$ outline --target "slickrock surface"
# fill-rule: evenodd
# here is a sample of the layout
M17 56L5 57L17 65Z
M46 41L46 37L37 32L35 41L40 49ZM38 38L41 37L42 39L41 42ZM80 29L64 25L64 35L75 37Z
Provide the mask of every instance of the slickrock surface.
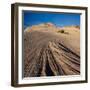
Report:
M35 77L46 76L50 76L73 75L79 75L80 73L80 32L79 28L73 27L66 27L62 29L66 32L64 33L58 33L58 31L59 29L52 24L48 23L50 24L40 25L38 25L34 27L34 26L30 28L29 26L24 32L24 77Z

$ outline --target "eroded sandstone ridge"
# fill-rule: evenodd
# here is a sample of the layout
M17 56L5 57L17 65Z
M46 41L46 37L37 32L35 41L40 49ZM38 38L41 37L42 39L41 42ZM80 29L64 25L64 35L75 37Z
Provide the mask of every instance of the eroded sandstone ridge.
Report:
M47 24L34 25L36 26L28 27L24 32L24 77L31 77L48 76L55 76L60 75L58 76L65 75L79 75L80 73L80 31L78 27L72 26L65 27L61 28L55 26L54 24L50 23L45 23ZM60 31L64 30L63 31L63 32Z

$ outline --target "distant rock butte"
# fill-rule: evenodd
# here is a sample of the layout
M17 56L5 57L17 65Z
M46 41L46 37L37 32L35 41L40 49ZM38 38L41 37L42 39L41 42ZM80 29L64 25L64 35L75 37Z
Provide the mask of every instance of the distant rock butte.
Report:
M30 26L32 27L28 27L23 31L27 32L25 31L30 32L32 30L49 30L56 31L61 29L65 29L69 28L70 30L70 28L77 29L78 28L79 29L81 27L77 26L68 26L62 27L58 27L52 23L50 22L46 23L42 23L37 25Z
M30 26L32 27L28 27L24 30L28 32L32 30L36 30L47 29L47 28L50 29L56 29L57 28L53 23L47 22L49 23L44 23L36 25Z

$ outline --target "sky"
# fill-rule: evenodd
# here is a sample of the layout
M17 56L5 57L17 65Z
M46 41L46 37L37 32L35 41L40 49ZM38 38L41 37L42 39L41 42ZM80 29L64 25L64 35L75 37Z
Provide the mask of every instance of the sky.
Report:
M50 22L54 24L58 27L69 26L73 25L77 25L80 26L80 14L68 13L57 13L45 12L33 11L35 12L31 11L23 11L23 13L24 17L23 15L24 23L24 28L29 27L27 26L37 25L42 23L46 23Z

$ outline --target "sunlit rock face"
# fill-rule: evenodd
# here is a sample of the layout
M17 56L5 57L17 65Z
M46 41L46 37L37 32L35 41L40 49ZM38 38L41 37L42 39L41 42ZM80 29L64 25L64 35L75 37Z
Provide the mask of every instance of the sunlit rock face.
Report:
M24 30L24 77L33 77L50 76L55 76L72 75L79 75L80 73L80 28L79 28L75 26L59 27L49 22L50 23L45 23L28 27ZM60 31L64 30L63 31L63 32Z

